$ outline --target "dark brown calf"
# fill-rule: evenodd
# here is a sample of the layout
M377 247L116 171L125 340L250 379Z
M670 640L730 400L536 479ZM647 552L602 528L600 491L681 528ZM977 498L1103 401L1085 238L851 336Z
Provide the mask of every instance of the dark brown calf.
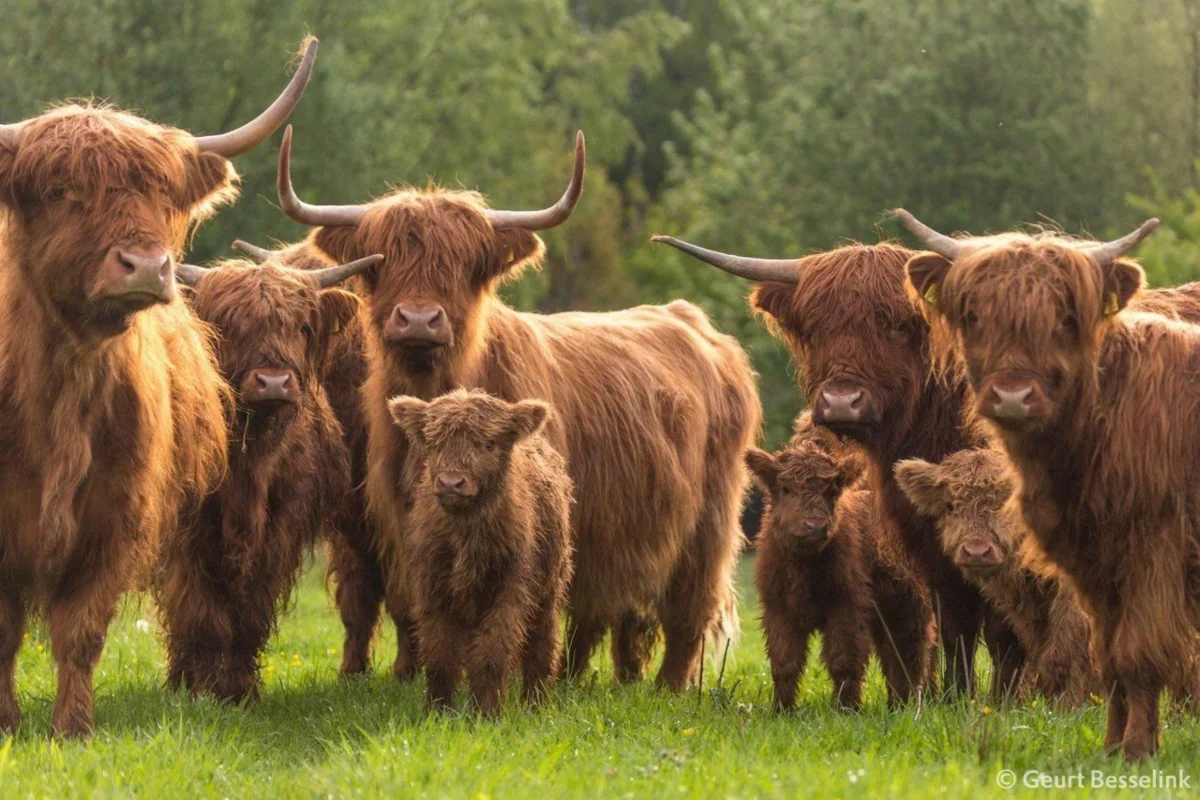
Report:
M822 654L834 685L834 700L845 708L858 708L869 654L873 648L879 658L887 684L889 706L906 702L926 679L934 637L933 613L927 594L900 559L888 554L879 536L879 521L871 491L849 487L862 469L850 460L836 457L818 432L796 438L785 449L774 455L755 449L748 450L745 461L768 495L755 568L777 708L790 709L806 663L809 637L818 630L823 634Z
M355 295L328 287L379 260L375 259L316 272L296 271L271 262L257 267L244 262L227 262L209 271L181 264L179 278L193 287L189 293L192 307L218 334L218 359L223 377L233 388L236 402L229 415L227 473L220 487L205 500L196 525L180 533L164 551L157 590L167 634L168 684L234 701L257 698L259 659L292 587L304 555L340 509L349 488L349 457L321 380L331 345L346 323L356 315L360 301Z
M295 107L310 75L316 51L315 39L289 88L258 119L231 133L202 138L100 105L67 105L15 125L0 126L0 731L11 731L21 722L14 684L15 662L29 613L45 615L59 679L51 725L61 735L85 735L93 726L93 673L121 594L148 581L161 541L191 524L200 501L221 478L225 449L222 391L207 330L175 295L174 267L192 228L235 195L236 173L228 160L265 141Z
M424 455L424 465L413 489L414 503L408 522L413 605L422 662L426 671L426 697L430 709L451 705L461 672L465 670L475 706L487 716L499 713L509 672L520 662L523 696L528 700L540 699L558 676L561 653L560 619L572 573L570 514L572 486L564 460L541 433L550 408L546 403L530 399L511 404L483 392L455 390L430 402L404 395L388 402L391 415Z

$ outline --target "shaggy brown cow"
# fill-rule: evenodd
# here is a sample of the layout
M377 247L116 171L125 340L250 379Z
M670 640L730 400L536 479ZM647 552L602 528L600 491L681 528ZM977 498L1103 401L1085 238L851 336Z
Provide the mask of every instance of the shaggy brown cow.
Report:
M573 489L564 458L541 434L550 406L535 399L511 404L479 391L454 390L430 402L404 395L388 401L389 412L424 456L424 468L413 490L414 504L408 520L409 571L421 659L426 671L426 700L430 709L450 706L461 672L465 669L476 708L490 716L500 711L508 675L520 660L523 697L529 702L543 697L558 675L561 655L560 619L572 573L570 510Z
M1136 760L1157 750L1160 691L1190 664L1195 630L1200 621L1200 599L1188 591L1188 564L1200 541L1200 453L1194 444L1200 437L1199 328L1148 313L1121 312L1138 293L1144 277L1139 266L1121 257L1155 227L1154 219L1124 238L1107 244L1080 243L1055 234L1036 236L1017 234L961 241L937 233L901 211L903 222L935 252L918 255L908 263L909 279L934 322L936 349L946 369L966 375L975 391L977 413L990 423L1018 475L1021 514L1049 559L1070 581L1097 625L1096 644L1106 686L1111 687L1106 746Z
M0 125L0 476L0 730L13 730L21 720L12 676L28 613L46 614L59 685L51 724L61 734L82 735L92 728L92 675L119 597L149 571L161 536L182 521L220 476L226 446L220 384L207 331L175 297L174 261L194 224L236 194L230 159L264 141L296 106L311 72L317 44L313 39L297 74L281 97L254 121L230 133L200 138L107 107L68 105L14 125Z
M1069 589L1054 577L1029 567L1022 555L1028 531L1007 504L1014 488L1004 456L995 450L985 448L954 453L937 465L916 458L899 462L895 470L901 487L919 510L937 519L944 550L1008 620L1029 657L1019 694L1038 693L1066 707L1077 707L1094 694L1104 693L1100 675L1090 655L1091 622Z
M663 627L667 648L658 681L675 689L695 681L703 635L731 617L733 568L742 543L737 516L746 479L740 456L759 430L761 412L748 359L734 338L719 334L696 307L680 302L605 314L573 313L543 315L514 312L496 294L499 282L541 262L545 248L535 232L565 221L581 193L585 150L581 134L577 141L575 174L562 201L543 212L493 211L473 192L399 190L364 206L314 207L300 202L289 178L290 136L285 134L279 176L282 206L294 219L319 226L309 241L332 258L382 251L386 261L363 275L369 297L364 322L369 375L364 391L369 438L368 497L398 570L403 568L404 519L412 477L406 441L387 415L385 398L404 393L429 399L457 387L481 388L509 401L535 397L552 403L557 412L546 435L566 458L578 493L573 518L577 566L571 593L570 667L579 672L608 625L655 615ZM407 605L402 574L396 573L391 593L397 606Z
M286 601L305 553L338 511L349 488L349 457L321 380L330 345L345 324L357 314L360 302L356 296L330 287L380 260L376 258L314 272L297 271L269 262L259 267L232 260L207 271L187 264L176 269L179 280L191 286L190 305L218 334L217 354L222 375L235 391L236 403L229 417L228 471L219 489L205 500L196 524L173 538L164 550L157 593L167 633L168 683L234 701L257 698L259 657L276 622L279 606Z
M889 556L878 537L879 522L872 492L852 487L863 468L852 459L839 458L820 432L798 437L776 455L752 448L745 455L746 464L755 475L767 496L755 570L777 707L790 710L805 666L809 638L815 630L823 633L822 655L834 684L834 701L847 708L858 708L868 659L873 645L887 682L889 706L906 702L927 676L934 635L933 615L927 594L902 560Z
M815 422L856 443L870 461L870 484L880 503L884 533L898 542L897 549L908 554L917 573L931 589L946 665L945 689L950 693L971 692L977 638L988 611L978 592L943 553L931 518L917 511L896 484L892 465L901 459L916 457L938 462L948 454L978 443L961 414L969 391L965 381L947 379L929 369L929 326L906 295L904 265L913 252L891 244L848 246L796 260L768 260L737 257L711 251L668 237L654 237L716 267L759 283L751 298L753 306L774 321L801 368L801 386ZM1014 636L1001 625L992 625L987 640L1001 685L1011 685L1022 657Z
M361 389L367 373L361 315L355 315L333 341L322 380L350 453L351 486L331 531L328 568L345 633L340 675L350 676L366 672L370 664L370 650L382 603L385 599L386 565L377 536L367 511L366 488L367 434ZM330 266L329 258L306 242L271 251L237 240L233 245L261 261L273 260L299 270L318 270ZM396 626L399 648L393 664L393 672L401 678L410 672L416 660L410 621L406 620L402 611L389 604L389 612ZM364 288L360 277L350 278L347 286L361 294Z

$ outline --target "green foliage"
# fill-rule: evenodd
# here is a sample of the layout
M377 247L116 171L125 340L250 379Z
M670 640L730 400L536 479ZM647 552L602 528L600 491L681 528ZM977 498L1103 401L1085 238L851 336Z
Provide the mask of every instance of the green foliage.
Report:
M590 172L584 201L569 225L547 233L547 268L505 288L507 299L527 310L606 309L683 297L694 301L746 344L760 373L770 445L784 439L799 405L793 364L744 302L750 286L645 241L651 233L672 233L721 249L766 256L799 255L852 239L870 241L900 233L884 212L902 204L940 228L987 232L1048 220L1073 233L1123 231L1150 212L1167 220L1140 253L1157 284L1195 277L1197 159L1200 155L1200 0L495 0L205 0L5 0L0 55L5 81L0 120L20 120L65 97L95 96L203 134L230 127L255 114L285 83L284 65L307 30L323 39L315 80L296 115L294 177L305 200L360 202L401 184L480 187L498 207L540 207L558 196L567 180L574 129L588 134ZM266 147L239 159L244 200L206 225L195 241L193 260L226 255L232 238L291 241L305 232L274 208L275 149Z

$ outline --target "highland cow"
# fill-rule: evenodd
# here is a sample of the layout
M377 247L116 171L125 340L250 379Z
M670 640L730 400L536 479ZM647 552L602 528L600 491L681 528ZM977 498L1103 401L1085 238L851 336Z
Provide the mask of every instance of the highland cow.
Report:
M739 257L708 250L668 237L653 237L732 274L758 282L750 300L754 307L770 318L800 366L800 383L815 423L854 443L869 460L869 485L880 507L883 536L891 540L931 591L945 662L945 691L971 694L975 648L984 618L990 619L987 641L1001 685L1012 685L1022 657L1015 638L986 607L979 593L942 552L932 518L917 511L896 484L892 465L901 459L917 457L939 462L945 455L981 442L962 417L969 390L965 381L950 379L929 369L929 326L906 294L904 265L913 252L893 244L847 246L797 260L771 260Z
M902 221L934 252L917 255L906 266L912 287L934 323L934 348L942 371L963 374L975 392L975 412L990 425L1018 475L1017 497L1022 517L1051 563L1068 579L1096 624L1095 644L1105 686L1110 690L1106 747L1135 760L1155 753L1158 742L1160 693L1191 665L1196 626L1200 624L1200 597L1189 591L1189 567L1200 541L1200 507L1196 487L1200 481L1200 383L1197 379L1200 328L1153 314L1125 310L1139 293L1144 277L1139 265L1121 257L1154 229L1155 219L1120 240L1104 244L1077 242L1058 234L1001 236L960 240L937 233L900 210Z
M834 701L845 708L858 709L869 655L873 647L881 662L891 707L907 701L927 676L934 637L933 612L926 592L901 559L891 556L878 536L878 515L871 492L854 485L862 468L853 458L839 457L819 431L793 440L785 449L774 455L753 448L744 457L766 494L766 508L757 545L755 571L777 708L792 709L798 682L805 668L809 637L818 630L823 633L822 655L834 685Z
M537 399L509 403L482 392L454 390L430 402L406 395L388 401L390 413L424 457L424 468L413 489L414 503L408 519L408 567L421 659L425 669L427 706L432 709L450 706L461 673L465 670L474 702L482 713L495 716L501 709L507 678L519 660L522 676L522 695L528 702L542 698L558 676L561 653L560 618L572 572L570 509L573 489L564 458L541 433L550 407Z
M330 532L328 570L345 633L340 675L351 676L364 673L369 669L371 645L385 595L387 563L367 508L366 490L367 434L361 389L367 372L363 341L362 314L350 318L330 345L330 351L321 380L343 433L344 441L350 455L351 487ZM328 257L306 242L269 250L238 240L233 245L260 261L272 260L299 270L320 270L331 266ZM396 677L408 677L415 671L416 655L412 625L403 612L389 602L388 611L396 627L398 647L392 669ZM363 281L357 276L348 279L346 286L360 295L364 293Z
M985 448L954 453L936 465L916 458L899 462L895 470L901 488L920 511L937 519L943 548L964 573L1005 616L1028 656L1018 696L1038 693L1064 707L1078 707L1092 695L1104 693L1099 673L1090 653L1091 622L1070 590L1061 581L1026 564L1024 552L1028 532L1008 503L1014 488L1004 456L995 450Z
M233 132L200 138L105 106L66 105L24 122L0 127L0 522L0 730L12 731L21 721L12 677L28 613L45 614L59 679L51 726L62 735L86 735L94 725L92 676L121 594L148 579L162 537L190 520L200 500L220 478L225 450L221 387L207 330L175 296L174 265L192 227L235 194L236 174L228 160L262 143L295 108L311 72L317 44L314 39L289 87L260 117Z
M557 409L545 435L565 459L578 492L572 518L577 565L570 593L569 667L578 674L607 628L619 624L647 632L652 618L662 624L666 648L658 682L677 689L695 682L704 635L735 625L733 570L742 542L737 517L746 481L740 455L758 433L761 411L748 359L734 338L719 334L699 309L682 302L610 313L526 314L511 310L496 297L499 283L542 261L545 247L535 233L566 221L581 194L585 155L582 134L577 138L575 172L563 198L548 210L515 212L491 210L475 192L399 190L364 206L312 207L296 198L290 179L290 134L286 134L280 159L279 192L283 208L295 219L318 227L308 241L331 258L382 251L386 261L363 274L368 306L362 317L369 375L363 389L369 446L367 495L389 557L389 602L401 609L409 605L404 574L406 517L415 471L407 441L387 414L386 399L401 393L430 399L458 387L483 389L506 400L541 399ZM618 634L613 654L635 657L646 649ZM618 664L618 675L639 675L642 666Z
M349 489L349 457L321 380L331 346L346 322L356 316L360 301L355 295L331 287L375 262L378 258L312 272L295 271L272 262L256 267L235 260L207 270L181 264L176 278L192 287L187 293L193 310L218 334L217 355L222 375L233 389L236 401L229 415L227 473L219 488L205 500L195 525L184 530L164 548L157 593L167 633L168 684L232 701L257 699L259 659L308 550L335 517Z

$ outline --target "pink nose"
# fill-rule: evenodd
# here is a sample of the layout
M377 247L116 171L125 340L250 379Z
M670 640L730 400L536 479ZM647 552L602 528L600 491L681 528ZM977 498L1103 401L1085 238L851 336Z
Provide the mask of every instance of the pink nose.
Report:
M861 408L858 404L864 393L859 390L848 393L837 393L823 390L822 395L826 408L824 419L829 422L856 422L860 420L862 413Z
M1031 405L1028 400L1033 392L1033 387L1029 385L1022 388L1009 390L994 385L991 391L994 412L996 417L1015 419L1023 419L1029 416Z
M441 496L464 497L472 497L475 493L474 484L464 475L457 472L443 472L438 475L434 482L435 494Z
M296 380L291 370L284 369L264 368L251 371L245 378L241 387L242 400L248 404L266 403L271 404L296 402Z
M174 293L173 268L171 254L166 248L156 245L120 247L110 252L105 279L108 295L113 297L144 296L155 302L170 302Z
M449 345L452 340L451 326L443 308L437 305L429 306L410 306L397 304L393 309L384 327L384 337L391 342L432 346Z

